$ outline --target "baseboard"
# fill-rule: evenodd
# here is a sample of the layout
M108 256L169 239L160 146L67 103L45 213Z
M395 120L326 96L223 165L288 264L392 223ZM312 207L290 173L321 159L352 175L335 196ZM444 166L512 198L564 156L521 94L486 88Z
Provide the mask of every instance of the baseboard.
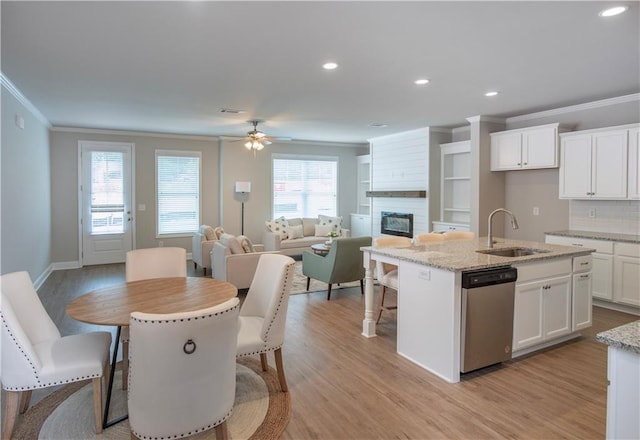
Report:
M594 298L593 299L593 306L604 308L617 311L640 316L640 308L632 306L621 304L611 302Z

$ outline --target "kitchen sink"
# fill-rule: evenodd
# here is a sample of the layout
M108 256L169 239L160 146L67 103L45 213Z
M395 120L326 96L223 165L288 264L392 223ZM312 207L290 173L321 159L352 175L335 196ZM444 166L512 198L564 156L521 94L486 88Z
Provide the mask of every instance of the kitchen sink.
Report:
M481 250L475 252L486 254L504 257L518 257L550 252L549 250L538 249L521 247L516 247L512 248L489 249Z

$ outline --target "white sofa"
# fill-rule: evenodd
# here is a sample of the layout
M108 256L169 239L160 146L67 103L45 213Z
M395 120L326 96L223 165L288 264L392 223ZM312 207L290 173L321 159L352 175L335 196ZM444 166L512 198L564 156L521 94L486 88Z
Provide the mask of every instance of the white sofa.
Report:
M254 252L244 253L232 253L230 247L224 244L223 241L216 241L211 252L211 259L213 266L212 276L217 279L229 282L234 285L239 289L245 289L249 288L253 279L260 256L280 252L265 252L262 244L253 244Z
M315 236L316 229L315 226L320 223L318 218L293 218L287 220L289 226L297 226L302 225L304 236L299 238L289 238L283 239L280 233L272 232L265 224L265 229L263 232L262 240L265 251L276 251L289 256L301 255L306 250L311 251L312 244L322 244L328 240L327 235ZM350 229L341 228L340 237L350 237Z

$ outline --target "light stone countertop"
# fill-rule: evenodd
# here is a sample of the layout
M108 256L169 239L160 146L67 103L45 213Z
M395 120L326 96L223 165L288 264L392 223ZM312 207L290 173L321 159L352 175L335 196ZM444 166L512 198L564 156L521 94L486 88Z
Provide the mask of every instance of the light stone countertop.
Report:
M619 242L640 243L640 235L598 232L575 230L559 230L561 231L544 232L548 235L580 238Z
M560 258L566 258L585 255L589 255L594 250L586 248L556 245L537 242L514 240L495 238L499 243L494 244L494 249L520 247L549 251L548 252L518 257L506 257L483 254L475 251L488 249L486 236L470 240L456 240L424 244L401 248L389 247L380 248L370 247L361 248L372 254L372 260L377 255L388 256L402 261L406 261L451 271L462 271L504 266L516 266L528 263Z
M596 340L611 346L640 354L640 320L614 328L597 334L596 336Z

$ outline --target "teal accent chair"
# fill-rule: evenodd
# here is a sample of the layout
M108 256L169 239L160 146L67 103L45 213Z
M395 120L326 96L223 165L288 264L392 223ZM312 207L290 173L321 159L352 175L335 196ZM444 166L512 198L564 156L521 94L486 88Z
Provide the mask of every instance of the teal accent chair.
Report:
M353 237L351 238L344 238L334 239L329 252L325 256L317 255L309 251L304 251L302 255L303 266L302 264L303 275L307 277L307 290L309 290L310 279L312 278L328 283L328 292L327 299L330 300L332 284L349 282L360 280L361 292L364 293L363 281L365 274L365 270L363 264L363 253L359 248L372 245L372 237Z

